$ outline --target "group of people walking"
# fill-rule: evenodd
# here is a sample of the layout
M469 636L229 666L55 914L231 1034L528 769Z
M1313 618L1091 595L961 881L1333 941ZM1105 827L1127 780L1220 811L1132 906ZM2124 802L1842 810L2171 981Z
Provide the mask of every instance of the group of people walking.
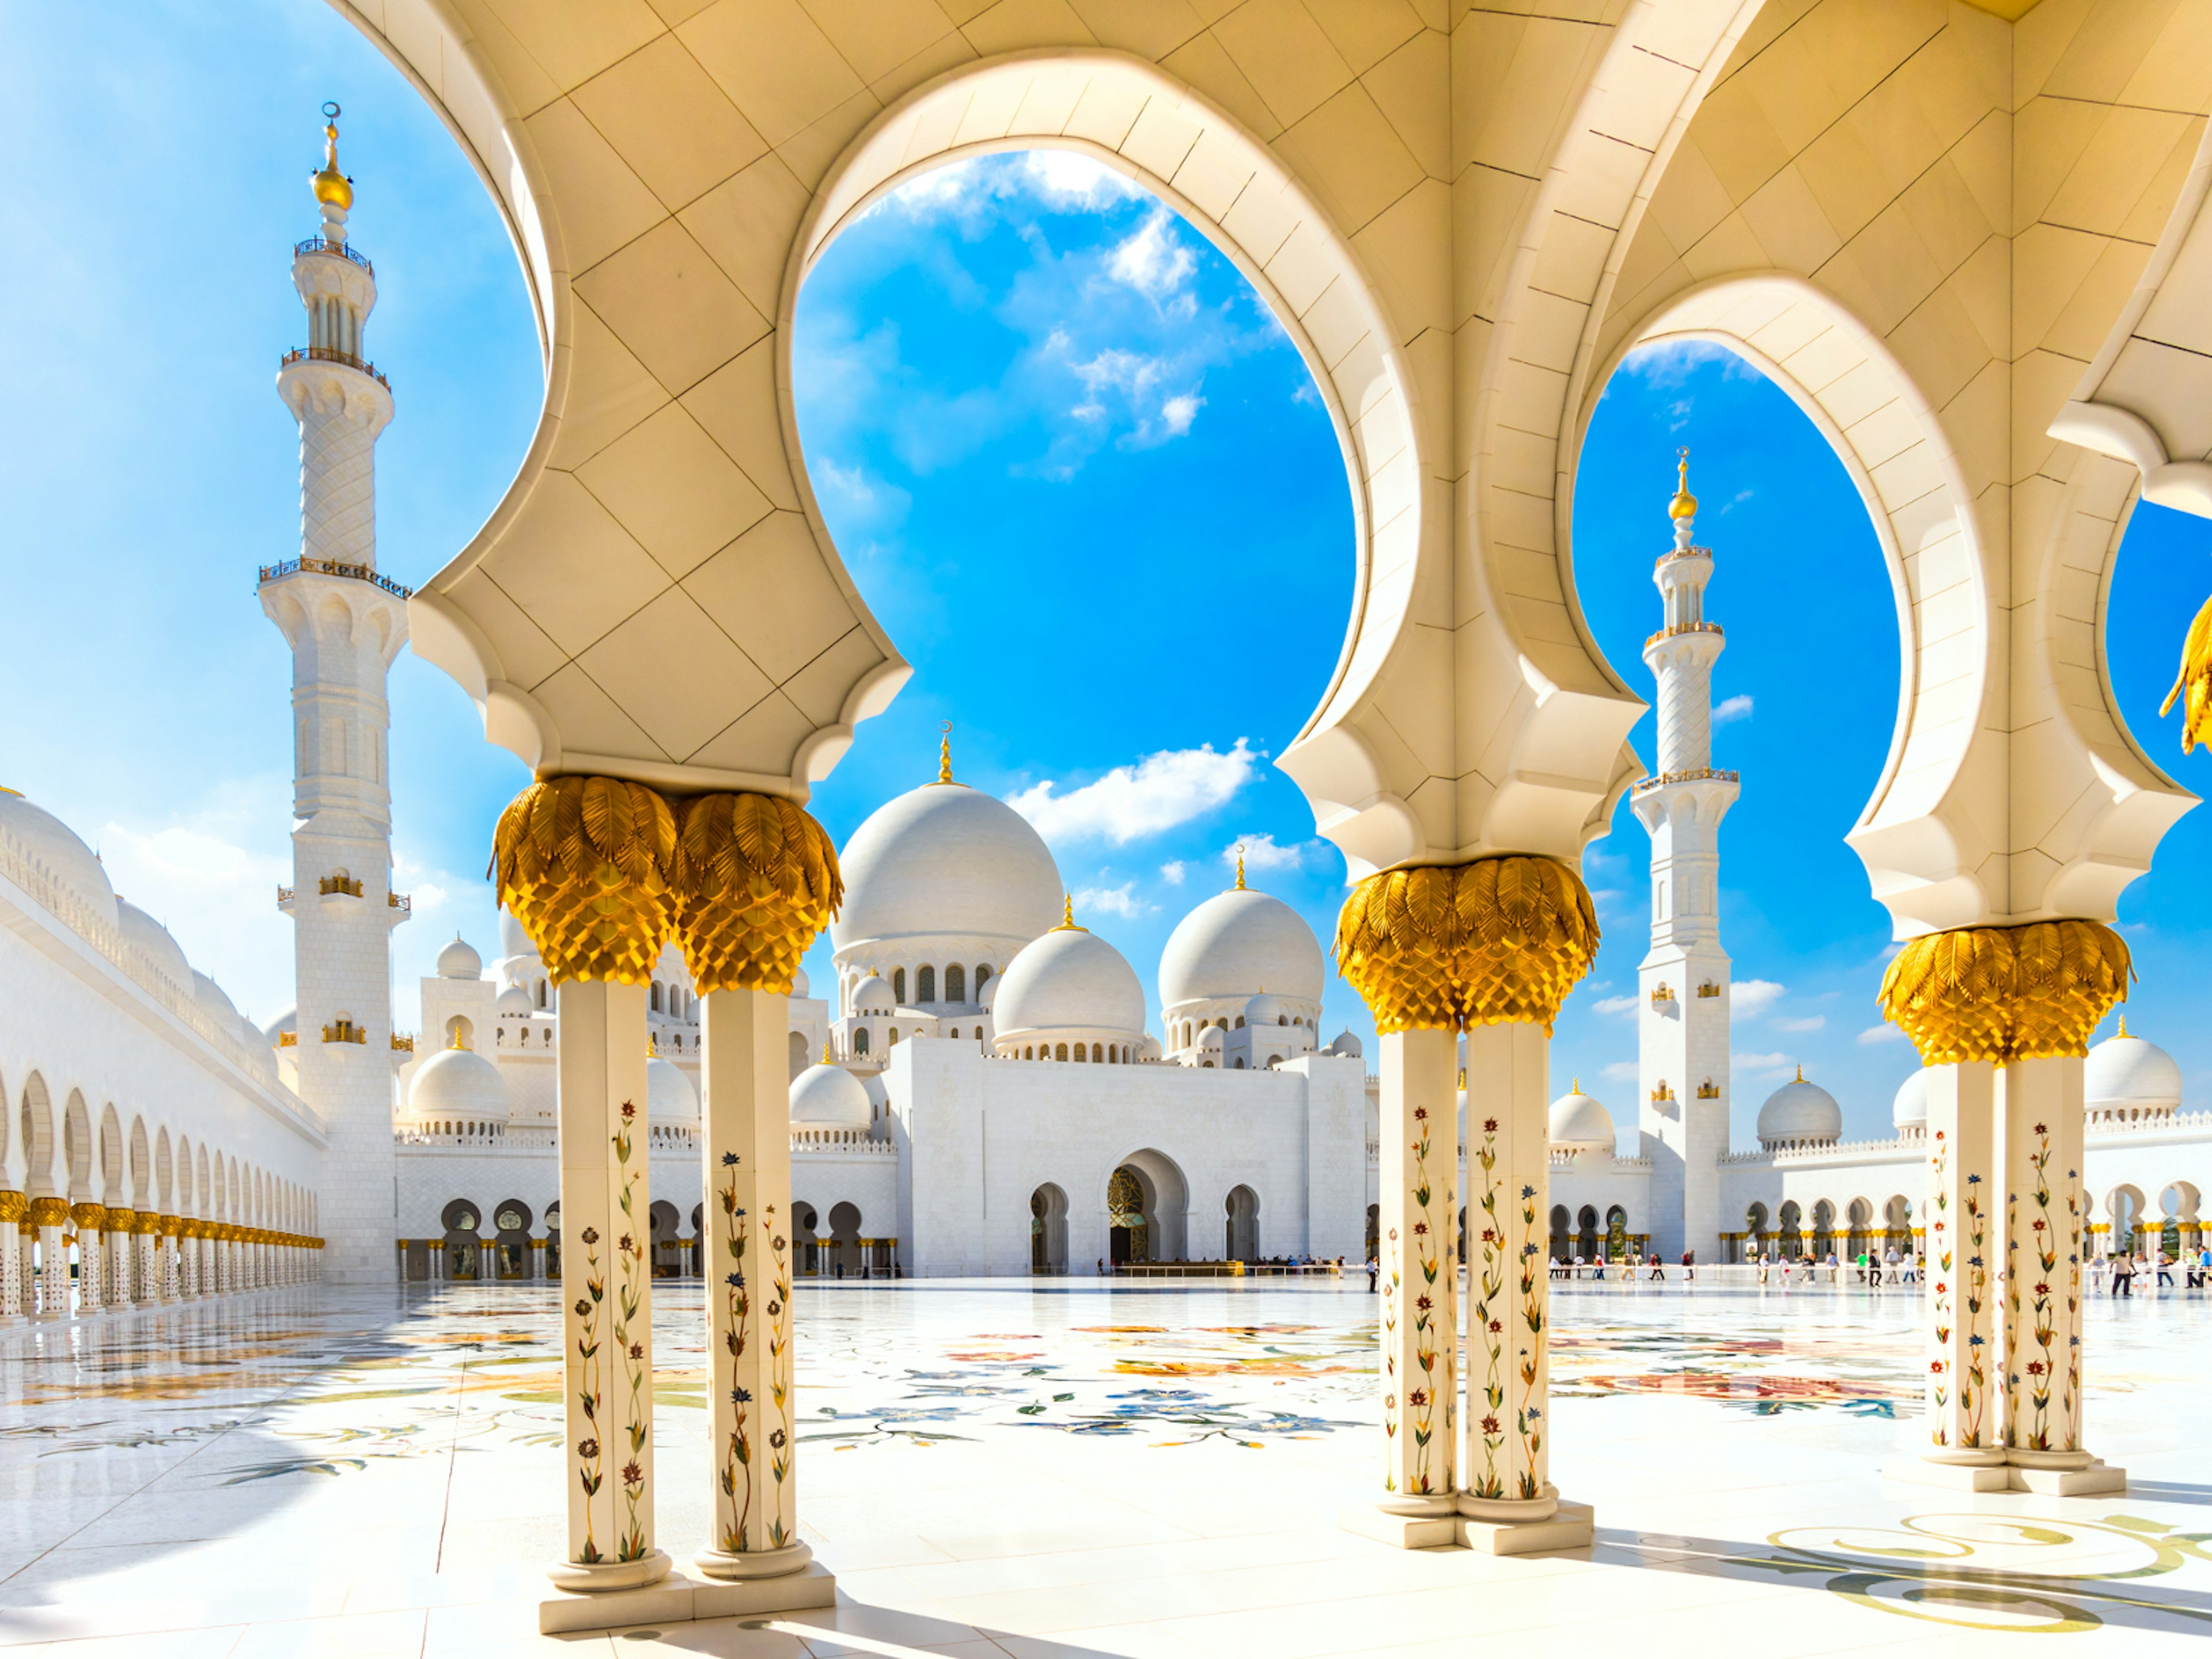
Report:
M2148 1254L2130 1250L2090 1259L2087 1273L2091 1292L2132 1299L2136 1284L2142 1280L2147 1294L2155 1294L2160 1288L2212 1289L2212 1246L2200 1245L2196 1250L2183 1250L2176 1260L2161 1249ZM2175 1272L2181 1273L2181 1283L2176 1286Z

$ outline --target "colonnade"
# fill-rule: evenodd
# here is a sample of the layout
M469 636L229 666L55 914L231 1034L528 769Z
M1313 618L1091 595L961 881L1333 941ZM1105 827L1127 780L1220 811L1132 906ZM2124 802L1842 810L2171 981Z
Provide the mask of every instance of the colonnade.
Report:
M158 1306L310 1282L318 1278L320 1238L240 1224L46 1197L32 1199L10 1189L0 1192L0 1326L27 1319L46 1321Z

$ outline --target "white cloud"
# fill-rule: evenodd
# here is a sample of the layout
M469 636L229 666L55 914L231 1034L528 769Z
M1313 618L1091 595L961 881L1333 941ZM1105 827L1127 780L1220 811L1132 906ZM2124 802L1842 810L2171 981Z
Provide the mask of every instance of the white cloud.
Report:
M1633 1016L1638 1008L1640 1000L1638 996L1631 994L1601 999L1593 1005L1594 1012L1609 1016Z
M1779 1053L1736 1053L1730 1055L1730 1066L1734 1072L1771 1078L1791 1071L1796 1063L1795 1056Z
M1032 192L1055 209L1083 208L1095 210L1139 197L1143 193L1133 181L1089 155L1066 150L1043 149L1027 152L1023 160L1022 178Z
M282 828L258 836L256 827L289 825L289 793L281 780L262 779L225 784L204 806L159 828L142 829L111 821L98 832L99 851L114 890L168 928L195 968L215 979L239 1007L265 1022L292 1000L292 927L276 908L276 886L289 882L295 872Z
M959 210L988 191L975 158L930 169L907 180L888 194L887 201L915 217L925 217Z
M1814 1015L1802 1018L1778 1018L1771 1022L1777 1030L1796 1033L1811 1032L1824 1029L1826 1024L1825 1016Z
M1164 206L1156 210L1139 229L1113 249L1106 267L1115 279L1158 301L1181 289L1195 272L1197 261L1194 252L1176 235L1168 210Z
M1613 1081L1635 1081L1639 1076L1639 1064L1635 1061L1620 1061L1608 1064L1602 1068L1601 1074L1606 1079Z
M1249 834L1224 847L1220 856L1224 864L1233 867L1242 850L1248 872L1265 872L1298 868L1316 843L1311 842L1285 846L1278 845L1270 834Z
M1169 436L1179 436L1188 432L1199 410L1205 405L1205 398L1191 394L1180 394L1165 399L1161 410L1162 422Z
M1871 1046L1892 1041L1905 1041L1905 1033L1896 1026L1886 1023L1863 1030L1856 1037L1856 1042L1862 1046Z
M1096 781L1060 795L1050 779L1006 798L1048 841L1106 840L1118 845L1171 829L1227 804L1252 777L1259 757L1241 737L1229 751L1217 752L1209 744L1196 749L1158 751L1141 758L1135 765L1117 767Z
M1730 988L1731 1012L1735 1015L1748 1018L1756 1018L1764 1013L1785 993L1786 987L1780 983L1759 979L1753 979L1735 982Z
M1753 712L1753 698L1746 693L1726 698L1712 710L1711 723L1716 726L1752 718Z
M1133 882L1126 882L1115 888L1078 888L1073 895L1074 907L1079 913L1089 915L1114 915L1133 920L1152 913L1157 908L1134 896Z
M1160 876L1171 885L1181 885L1185 878L1188 866L1183 860L1173 860L1164 864L1160 867Z

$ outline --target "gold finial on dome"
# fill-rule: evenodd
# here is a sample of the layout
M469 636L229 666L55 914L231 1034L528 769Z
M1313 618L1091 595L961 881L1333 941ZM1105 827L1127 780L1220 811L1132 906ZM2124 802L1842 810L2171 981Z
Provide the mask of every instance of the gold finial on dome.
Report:
M2130 1035L2127 1030L2124 1013L2123 1012L2118 1018L2117 1036L2120 1038L2127 1038Z
M1678 450L1678 489L1670 504L1668 511L1670 518L1680 520L1693 518L1698 509L1697 499L1689 492L1686 480L1688 449L1684 447Z
M829 1040L825 1037L822 1048L821 1064L828 1065L832 1063L831 1048Z
M1245 853L1246 849L1244 844L1239 843L1237 848L1237 855L1235 888L1238 890L1246 890Z
M1064 894L1063 921L1052 931L1086 931L1073 921L1072 894Z
M950 786L956 781L952 775L949 738L952 723L947 720L942 723L942 733L940 742L940 769L936 782Z
M1802 1084L1805 1080L1803 1075L1802 1062L1796 1066L1796 1082Z
M1572 1092L1578 1096L1582 1093L1578 1075L1574 1079Z
M325 120L325 161L323 169L312 176L312 185L316 201L325 207L348 212L353 204L352 181L339 172L336 155L338 131L336 123L341 106L335 102L327 102L322 106Z

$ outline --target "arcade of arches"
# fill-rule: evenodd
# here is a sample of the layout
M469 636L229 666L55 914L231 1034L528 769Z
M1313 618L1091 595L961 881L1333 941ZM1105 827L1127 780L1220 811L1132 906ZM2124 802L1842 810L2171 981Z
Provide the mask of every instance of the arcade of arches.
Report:
M1325 7L1245 5L1217 16L1133 3L787 9L770 34L735 0L696 9L453 7L393 0L344 13L415 78L499 199L524 264L548 363L543 424L506 501L408 607L413 643L478 703L487 735L556 785L616 780L633 803L738 793L799 804L908 676L889 629L862 603L816 508L789 404L791 310L811 263L842 225L902 177L975 150L1049 145L1091 153L1161 194L1238 262L1305 356L1340 432L1359 544L1354 618L1328 691L1280 759L1358 879L1339 957L1379 1019L1382 1077L1384 1471L1375 1503L1346 1522L1389 1541L1518 1550L1589 1542L1592 1520L1551 1485L1545 1285L1549 1022L1595 947L1580 853L1649 767L1626 739L1642 708L1581 624L1565 529L1583 430L1613 363L1639 343L1686 335L1729 342L1788 388L1832 441L1862 490L1895 585L1906 681L1887 767L1850 839L1906 947L1889 1008L1929 1061L1931 1229L1966 1214L1970 1189L2029 1191L2028 1168L2080 1169L2082 1048L2125 980L2113 908L2191 801L2126 731L2102 672L2104 578L2138 498L2212 512L2205 128L2212 88L2202 6L2138 0L2006 11L1886 0L1374 15L1354 27ZM2100 1490L2075 1379L2030 1420L1989 1356L2079 1336L2069 1302L2048 1322L1930 1288L1925 1479L1972 1489ZM787 1073L778 980L736 972L703 930L686 935L708 1052L768 1057L712 1073L702 1113L712 1195L705 1247L782 1266L788 1153L764 1126ZM562 1173L569 1228L597 1243L635 1169L616 1109L643 1090L647 994L538 938L562 991L562 1142L616 1149ZM756 1461L727 1476L703 1571L820 1598L788 1487ZM664 1575L649 1473L623 1487L624 1530L595 1467L572 1482L564 1589L619 1590ZM1152 1256L1188 1254L1188 1194L1139 1155L1112 1182L1115 1238ZM746 1356L730 1398L787 1398L788 1305L769 1297L711 1316ZM1470 1346L1456 1342L1454 1079L1459 1030L1468 1042ZM2083 995L2064 1000L2034 975L1911 973L1955 950L2040 952L2058 938ZM650 1436L650 1389L571 1354L571 1389ZM1459 1437L1460 1400L1491 1389L1514 1430ZM556 872L509 872L502 891L527 925ZM1872 1235L1897 1223L1872 1199L1827 1226ZM820 926L818 891L777 921L779 941ZM655 696L672 658L697 665L682 700ZM717 915L728 893L698 891L684 927ZM2079 1218L2078 1176L2041 1208ZM1484 1339L1508 1302L1525 1339ZM718 1404L714 1444L740 1432Z

